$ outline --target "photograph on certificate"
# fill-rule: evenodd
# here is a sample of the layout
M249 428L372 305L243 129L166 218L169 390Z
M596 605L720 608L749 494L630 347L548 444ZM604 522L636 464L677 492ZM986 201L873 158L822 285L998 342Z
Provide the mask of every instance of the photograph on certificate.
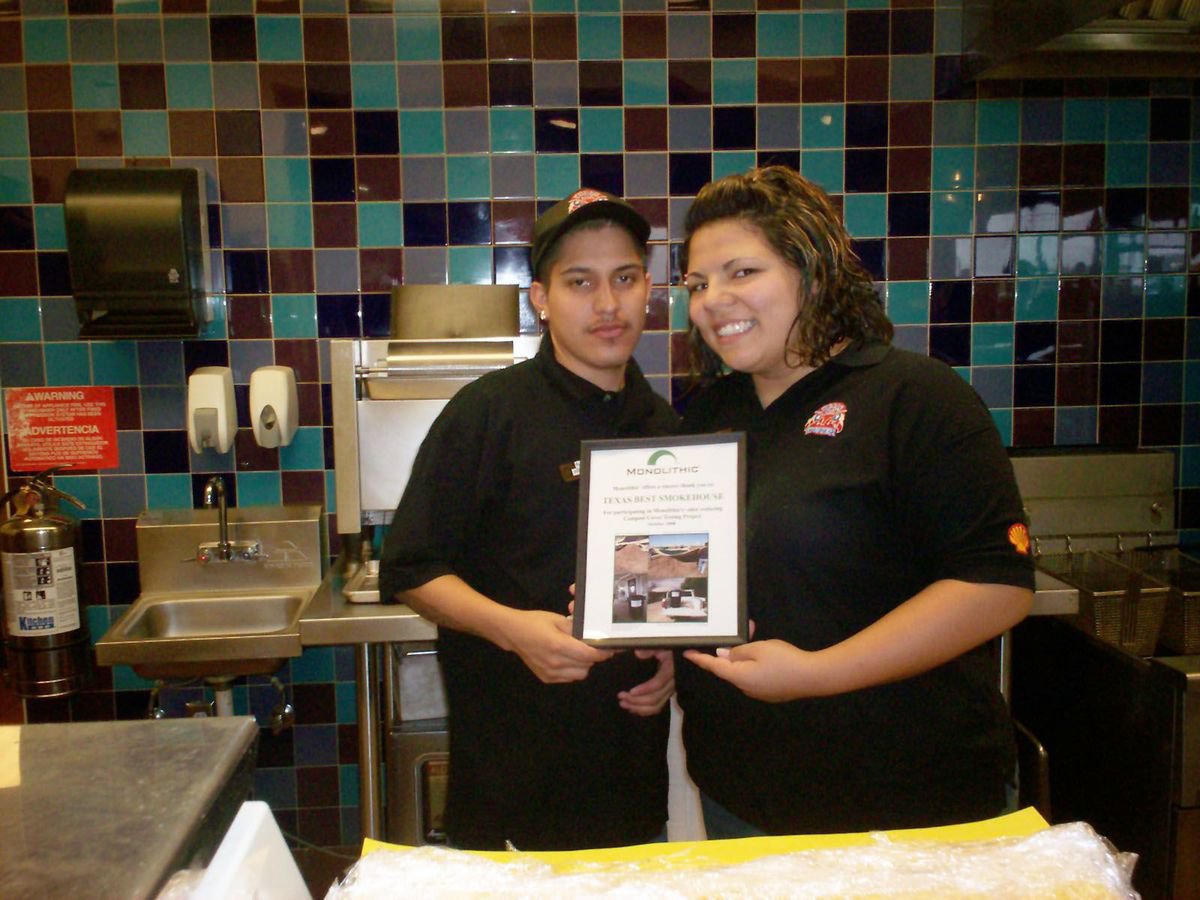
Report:
M591 644L617 647L726 646L747 640L743 562L744 438L739 432L689 437L584 441L581 462L579 554L574 617L574 635Z

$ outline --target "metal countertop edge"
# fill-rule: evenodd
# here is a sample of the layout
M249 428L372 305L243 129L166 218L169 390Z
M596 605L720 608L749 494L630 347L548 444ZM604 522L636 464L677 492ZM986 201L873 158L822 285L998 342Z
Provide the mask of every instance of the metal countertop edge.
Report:
M343 579L338 573L336 566L332 566L300 617L300 639L302 647L435 640L437 636L436 626L403 604L355 603L347 601L342 593Z

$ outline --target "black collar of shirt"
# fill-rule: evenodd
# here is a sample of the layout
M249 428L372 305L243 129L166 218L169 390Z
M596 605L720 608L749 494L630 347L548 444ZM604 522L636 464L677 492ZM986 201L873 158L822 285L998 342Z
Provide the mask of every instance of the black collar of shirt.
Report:
M635 361L631 358L626 365L624 388L620 391L607 391L565 368L556 360L550 335L546 332L540 343L535 362L550 384L564 395L590 413L612 418L620 426L641 421L653 413L653 401L650 388Z

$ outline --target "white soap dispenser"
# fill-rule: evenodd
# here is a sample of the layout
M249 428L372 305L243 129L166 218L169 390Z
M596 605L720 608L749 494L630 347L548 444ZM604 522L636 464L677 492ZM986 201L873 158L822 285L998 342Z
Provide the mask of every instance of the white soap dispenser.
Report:
M251 420L254 437L257 443L264 448L272 448L289 445L295 433L298 422L298 394L294 370L287 366L274 365L261 367L252 372L250 379L249 398Z
M196 369L188 379L187 404L187 431L192 451L198 454L210 448L223 455L232 446L236 434L237 418L232 372L229 367L210 366Z

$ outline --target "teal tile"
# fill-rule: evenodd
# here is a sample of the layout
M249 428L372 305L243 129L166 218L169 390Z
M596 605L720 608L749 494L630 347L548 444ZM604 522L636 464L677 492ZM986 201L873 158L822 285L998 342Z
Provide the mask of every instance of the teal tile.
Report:
M307 647L300 656L291 659L291 670L293 683L329 683L334 681L334 647Z
M490 158L482 155L476 156L451 156L446 158L447 174L447 195L450 200L491 199L491 179Z
M533 12L538 13L570 13L574 12L574 0L533 0L532 5Z
M1009 99L978 101L978 143L983 144L1018 144L1020 133L1020 101Z
M846 0L846 5L847 9L885 9L889 7L891 0Z
M156 510L173 509L192 509L191 477L186 473L175 473L173 474L147 474L146 479L146 497L148 509ZM241 487L242 474L239 478L238 499L241 504L249 503Z
M1148 183L1148 144L1139 142L1129 143L1110 143L1106 147L1106 184L1111 187L1132 186L1141 186Z
M496 153L509 152L528 153L534 151L533 128L533 110L527 107L513 107L509 108L494 108L489 111L491 138L491 150Z
M492 258L492 246L449 247L448 254L449 282L455 284L490 284L494 282Z
M760 12L757 17L756 25L757 35L756 54L757 58L770 57L795 58L800 55L801 43L801 21L800 14L796 12Z
M364 202L357 205L358 217L358 242L360 247L394 247L403 245L403 217L402 204L398 202Z
M577 8L580 13L597 12L620 12L621 6L621 0L578 0Z
M227 310L225 298L220 297L209 298L209 312L212 317L210 321L201 321L199 331L198 338L202 340L227 339L228 335L227 324Z
M72 342L70 343L47 343L43 345L47 385L57 386L70 385L91 385L91 359L87 342Z
M578 30L577 38L578 48L578 59L583 60L616 60L622 58L622 18L618 15L589 15L577 16Z
M83 519L98 519L101 506L100 479L98 475L72 475L60 474L55 476L55 486L62 491L74 497L85 505L81 511L72 507L72 513Z
M1106 102L1100 99L1065 99L1064 104L1064 142L1069 143L1094 143L1104 141L1106 128Z
M255 17L259 61L266 62L300 61L304 59L301 19L297 16L260 15Z
M361 791L359 766L355 764L338 764L339 802L342 807L356 807L360 805Z
M667 65L665 60L634 60L623 62L623 98L625 105L632 106L651 105L655 106L667 104Z
M0 342L36 342L42 339L40 305L37 297L0 297Z
M973 230L973 194L969 191L957 191L955 192L938 192L931 194L931 233L937 235L971 234Z
M1181 487L1195 487L1200 486L1200 447L1192 446L1182 446L1180 450L1180 470Z
M1147 275L1145 281L1145 316L1150 318L1159 317L1181 317L1186 315L1187 297L1187 276L1179 275Z
M845 47L845 14L840 11L824 12L802 12L802 49L804 57L827 57L844 55Z
M357 722L357 697L356 684L351 681L335 682L334 688L336 721L340 724L350 724ZM357 765L349 767L357 770Z
M401 61L436 61L441 59L441 43L440 18L435 16L400 15L396 19L397 23L396 32L397 39L396 60Z
M930 286L929 281L915 281L913 282L888 282L887 287L887 314L894 324L902 325L917 324L927 324L929 320Z
M841 194L844 187L844 152L840 150L805 150L801 155L801 174L807 179L816 183L828 193Z
M62 204L40 204L34 207L34 218L37 250L66 250L65 222Z
M0 116L0 157L10 157L25 158L30 155L27 120L25 113L9 112L2 112Z
M98 385L131 386L138 384L137 348L135 341L95 341L91 343L94 383Z
M324 470L323 429L318 427L302 427L298 428L290 445L280 448L280 467L282 471L315 470Z
M756 165L756 155L754 151L717 151L712 154L713 176L714 180L730 174L739 174L747 171Z
M104 109L118 109L120 105L118 73L116 64L77 64L72 65L72 93L74 108L83 110Z
M397 74L395 65L391 63L360 63L351 65L351 73L353 104L356 109L395 109L398 105Z
M312 207L306 203L267 203L268 242L270 248L311 248L313 244Z
M326 470L325 475L326 503L327 512L332 515L336 515L337 511L336 497L337 493L337 487L335 473L331 470ZM381 530L376 529L376 539L380 538Z
M277 294L272 297L272 329L274 338L315 338L317 334L316 300L313 294Z
M621 108L609 107L581 107L580 112L580 150L584 153L618 153L624 150L623 112Z
M170 155L168 120L166 111L123 111L121 115L125 157L138 156L166 157Z
M830 148L843 148L845 144L844 119L844 106L840 104L805 104L802 108L801 133L803 149Z
M161 12L161 7L158 0L120 0L115 6L115 11L117 15L144 15L153 14Z
M580 187L579 158L576 154L543 154L535 157L536 198L541 199L560 199L568 195Z
M1009 408L994 408L989 410L990 414L1000 436L1003 444L1007 447L1012 445L1013 417L1013 411Z
M1014 349L1014 323L978 323L971 326L971 365L1012 365Z
M51 18L25 18L22 23L24 55L24 63L52 63L68 61L68 28L67 19L62 17Z
M311 172L309 162L306 158L290 157L266 157L265 162L265 181L266 199L270 202L307 202L311 200Z
M690 298L687 290L679 286L671 286L669 290L670 314L670 328L675 331L684 331L690 326L689 309Z
M1184 391L1184 398L1186 402L1193 403L1200 401L1200 362L1193 362L1189 361L1185 362Z
M1110 98L1107 102L1107 128L1106 137L1109 142L1144 141L1149 140L1149 100L1137 98Z
M850 234L856 238L881 237L887 234L887 194L846 194L843 199L843 216L845 225Z
M733 59L717 59L712 61L713 101L715 105L748 105L756 102L757 76L757 65L755 60Z
M165 67L167 99L168 109L213 109L212 73L210 64L203 63L167 63Z
M1017 276L1039 276L1053 274L1059 272L1059 237L1055 235L1020 235L1017 244Z
M949 191L968 190L974 187L974 147L934 147L932 151L932 167L931 188L935 191Z
M85 618L85 623L88 628L92 646L94 646L96 640L104 634L115 619L111 608L106 605L93 603L84 607L82 611Z
M441 154L445 152L445 140L443 114L437 110L408 110L400 112L399 119L401 149L404 155L431 154Z
M276 471L263 471L261 472L242 472L237 475L237 490L239 505L276 505L282 503L282 495L281 474Z
M144 691L152 687L154 682L138 676L129 666L119 665L112 667L112 675L113 687L115 691L139 690Z
M1145 267L1145 232L1109 232L1104 234L1104 251L1103 270L1105 275L1132 274L1143 274Z
M29 159L0 159L0 203L32 203L32 186Z
M1058 317L1058 279L1054 277L1047 278L1021 278L1017 280L1014 314L1016 321L1055 321Z

